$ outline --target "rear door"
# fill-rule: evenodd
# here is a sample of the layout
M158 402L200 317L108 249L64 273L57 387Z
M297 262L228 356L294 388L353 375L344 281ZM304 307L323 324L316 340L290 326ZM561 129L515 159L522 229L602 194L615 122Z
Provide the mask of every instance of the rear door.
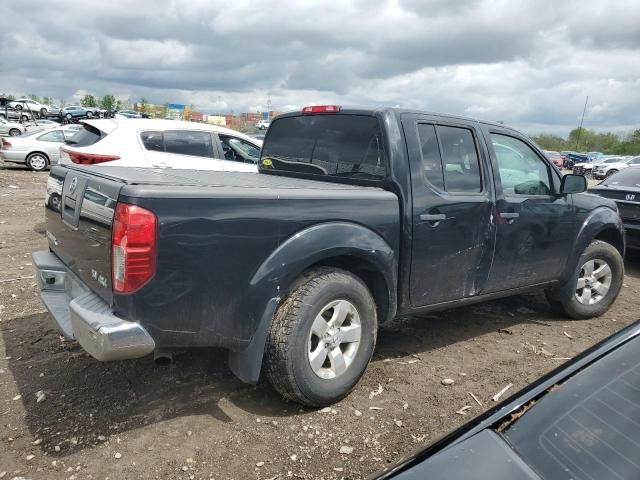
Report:
M486 282L493 252L495 230L493 222L493 187L487 161L487 152L475 124L442 122L436 117L412 114L403 116L402 123L410 157L413 206L410 294L412 306L419 307L460 299L476 295L482 291Z
M547 159L543 156L524 138L511 131L492 128L485 131L492 156L493 168L496 173L497 209L497 228L495 253L487 286L487 293L543 283L559 278L569 256L573 242L576 225L571 195L559 195L560 176Z
M170 130L166 131L146 131L139 134L144 148L147 160L151 166L159 168L172 168L206 170L223 170L222 163L218 158L219 154L211 132L198 130Z

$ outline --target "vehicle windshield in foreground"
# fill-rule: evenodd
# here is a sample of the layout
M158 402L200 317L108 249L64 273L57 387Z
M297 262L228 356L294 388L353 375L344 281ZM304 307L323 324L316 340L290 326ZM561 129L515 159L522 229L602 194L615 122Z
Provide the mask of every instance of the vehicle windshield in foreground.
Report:
M617 479L640 479L640 364L638 349L640 341L636 339L627 343L567 381L541 400L503 432L505 438L525 462L530 466L545 480L566 479L582 480Z
M632 167L616 173L605 179L601 184L611 187L640 187L640 167Z
M263 145L260 166L262 171L281 172L337 177L347 177L371 180L381 180L387 177L387 168L380 129L377 118L371 116L339 114L315 114L281 118L273 122Z

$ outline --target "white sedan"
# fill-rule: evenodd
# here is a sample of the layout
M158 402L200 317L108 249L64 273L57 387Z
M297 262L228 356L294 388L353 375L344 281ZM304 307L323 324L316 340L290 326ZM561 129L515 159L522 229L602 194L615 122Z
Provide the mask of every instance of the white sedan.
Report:
M236 131L213 125L192 122L152 119L98 119L81 121L83 128L73 138L60 148L60 163L96 164L114 166L186 169L246 172L256 172L259 159L262 142Z
M61 145L72 136L76 133L59 128L57 129L49 129L28 133L19 137L4 138L0 140L0 158L6 162L24 163L33 171L44 171L48 166L57 164L59 160L59 150Z
M593 177L597 179L603 179L619 171L629 167L636 166L640 166L640 156L628 159L624 159L620 158L619 161L601 164L594 168L593 173Z

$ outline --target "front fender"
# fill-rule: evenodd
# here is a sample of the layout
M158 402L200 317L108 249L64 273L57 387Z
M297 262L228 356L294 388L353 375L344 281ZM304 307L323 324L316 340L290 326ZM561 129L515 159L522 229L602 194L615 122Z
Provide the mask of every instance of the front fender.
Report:
M579 261L582 254L587 247L598 235L606 230L615 229L623 246L625 236L623 224L617 212L608 207L602 207L597 208L590 212L578 229L565 270L563 277L563 281L560 286L554 289L554 297L559 300L565 300L571 298L574 292L574 287L576 283L579 272L577 270ZM624 254L624 247L621 253Z
M331 222L314 225L296 233L281 244L262 264L256 271L248 285L247 300L255 310L254 318L259 319L255 332L248 347L242 351L230 352L229 363L233 373L245 382L254 383L258 380L267 336L272 317L282 296L285 295L292 283L309 267L322 261L341 256L353 257L374 268L384 277L389 295L387 318L395 316L397 292L397 257L392 247L377 233L361 225L347 222Z

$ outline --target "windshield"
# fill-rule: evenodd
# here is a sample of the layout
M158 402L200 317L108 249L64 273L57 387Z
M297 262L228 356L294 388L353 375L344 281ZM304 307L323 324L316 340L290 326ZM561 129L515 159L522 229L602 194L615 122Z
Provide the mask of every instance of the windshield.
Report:
M347 177L374 180L382 180L387 176L386 162L380 128L376 117L357 115L302 115L293 117L284 117L272 123L263 146L260 165L260 170L280 171L322 176Z
M640 167L633 166L614 174L603 181L602 185L617 187L629 187L640 188Z

